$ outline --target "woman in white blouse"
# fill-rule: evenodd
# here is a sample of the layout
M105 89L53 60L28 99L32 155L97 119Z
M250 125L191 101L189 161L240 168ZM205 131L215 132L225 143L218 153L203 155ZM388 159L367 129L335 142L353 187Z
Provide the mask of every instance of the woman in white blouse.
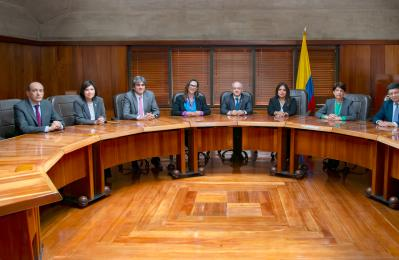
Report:
M74 101L74 115L76 124L104 124L106 121L106 115L105 110L104 103L102 98L97 96L97 91L94 82L90 80L87 80L82 83L80 90L80 98Z

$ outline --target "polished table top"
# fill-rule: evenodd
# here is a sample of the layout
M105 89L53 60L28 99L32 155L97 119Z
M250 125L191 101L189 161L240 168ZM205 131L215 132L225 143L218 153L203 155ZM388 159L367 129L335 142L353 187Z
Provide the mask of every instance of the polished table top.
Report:
M358 121L352 122L331 122L313 117L301 116L279 119L265 115L229 116L215 114L203 117L176 117L168 116L150 121L135 121L129 120L111 121L104 125L79 125L67 127L62 131L50 133L28 134L0 141L0 216L29 208L46 204L60 200L61 196L48 177L46 172L61 159L63 155L92 144L103 140L141 133L195 127L245 126L266 127L281 127L328 132L375 140L395 148L399 148L399 135L397 129L389 128L380 128L369 122Z

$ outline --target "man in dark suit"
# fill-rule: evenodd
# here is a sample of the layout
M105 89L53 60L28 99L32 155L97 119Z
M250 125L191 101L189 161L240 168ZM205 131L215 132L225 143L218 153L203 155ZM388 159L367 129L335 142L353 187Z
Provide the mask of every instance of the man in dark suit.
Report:
M126 93L123 104L123 118L125 119L146 120L150 120L159 117L160 111L155 98L154 93L146 89L146 81L144 77L140 76L136 76L133 80L133 84L134 86L132 90Z
M252 114L253 110L253 106L252 102L251 97L250 95L243 94L243 88L242 83L236 81L232 83L232 93L227 96L228 97L223 98L222 103L220 108L220 112L221 114L230 115L236 115L238 116L243 115Z
M14 113L15 119L16 129L19 134L41 132L48 132L60 130L64 129L64 124L63 120L54 109L51 103L47 100L43 100L44 92L44 88L42 84L38 82L33 82L28 85L26 92L27 99L21 101L14 105Z
M136 76L133 80L133 89L126 93L123 103L123 119L144 120L151 120L159 117L160 111L155 98L154 93L146 89L146 81L144 77L140 76ZM157 170L162 170L162 166L159 157L152 157L151 162ZM139 171L138 161L134 161L132 164L134 173Z
M387 127L398 127L399 123L399 85L398 81L393 83L389 84L387 88L388 90L388 95L389 99L385 101L380 109L377 113L373 118L373 122L380 126Z

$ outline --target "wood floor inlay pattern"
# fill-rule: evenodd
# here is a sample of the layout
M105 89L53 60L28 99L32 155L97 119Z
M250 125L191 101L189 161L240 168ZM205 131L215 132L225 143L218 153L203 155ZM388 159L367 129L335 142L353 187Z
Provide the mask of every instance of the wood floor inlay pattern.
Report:
M375 203L366 198L361 194L348 190L340 183L327 184L311 178L302 181L283 179L262 174L247 174L231 175L208 176L182 180L167 180L146 181L116 188L111 196L84 209L61 209L45 219L42 225L44 245L44 259L141 259L227 259L231 258L246 259L290 259L294 258L307 259L396 259L399 255L399 231L375 210Z

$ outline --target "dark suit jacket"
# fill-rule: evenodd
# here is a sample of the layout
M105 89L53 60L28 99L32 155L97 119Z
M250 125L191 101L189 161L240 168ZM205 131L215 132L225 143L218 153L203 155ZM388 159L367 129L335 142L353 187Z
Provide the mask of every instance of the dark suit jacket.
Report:
M235 110L235 105L234 94L232 93L222 100L222 103L220 109L220 113L222 114L226 114L230 111L233 110ZM251 98L247 95L245 95L241 94L240 101L240 110L246 111L247 114L252 114L253 112L253 106Z
M283 111L289 114L289 116L295 115L297 111L297 103L295 99L290 98L289 102L285 102L283 106ZM281 106L277 96L273 96L269 101L268 110L268 114L272 116L274 115L274 112L279 111L281 110Z
M353 109L352 105L353 101L346 98L344 98L343 101L340 113L338 116L346 116L346 120L356 120L356 113ZM323 114L324 115L334 114L335 106L335 98L327 100L325 105L315 113L316 118L321 118Z
M172 106L172 110L171 114L174 116L181 116L184 111L186 111L185 106L184 108L185 99L185 95L181 95L176 98L176 99ZM205 96L201 95L199 95L195 97L196 106L196 110L198 111L202 111L205 115L210 115L211 111L208 105L207 105Z
M135 95L135 93L133 90L126 93L125 96L123 104L123 119L137 119L138 115L138 101ZM143 105L144 113L150 113L154 114L155 117L158 118L160 114L160 111L158 106L154 95L152 91L146 90L143 94Z
M379 111L373 116L372 121L375 123L379 120L392 122L393 110L393 104L392 100L387 100L386 102L385 100ZM396 122L399 126L399 121L397 121Z
M65 128L65 124L62 118L54 109L51 103L47 100L42 100L40 103L41 114L42 126L39 127L37 122L36 117L30 102L28 99L26 99L21 101L14 105L14 112L16 129L18 134L31 133L40 132L44 132L46 126L50 126L53 121L60 121Z
M106 114L103 100L101 97L97 97L93 98L93 105L95 114L95 120L90 119L90 112L87 104L86 101L80 97L75 100L73 104L74 110L75 123L78 124L95 124L95 121L96 120L100 117L104 117L102 118L106 119Z

